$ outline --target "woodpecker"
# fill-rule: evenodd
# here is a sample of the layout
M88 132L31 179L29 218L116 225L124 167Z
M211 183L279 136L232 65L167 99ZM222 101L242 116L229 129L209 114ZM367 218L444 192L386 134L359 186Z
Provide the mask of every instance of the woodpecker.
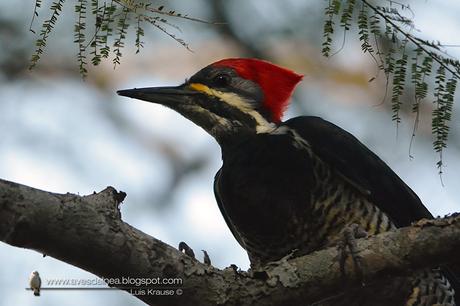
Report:
M300 256L338 243L347 226L358 225L371 235L410 225L414 221L424 218L432 218L431 214L412 190L377 156L352 135L339 127L318 117L304 116L282 121L283 113L297 84L304 77L290 70L259 59L243 58L231 58L218 61L202 69L179 86L139 88L117 91L120 95L160 104L173 109L202 128L214 138L221 147L223 165L215 176L214 191L218 206L233 235L248 254L253 269L260 269L270 262L276 261L295 251L294 256ZM334 301L331 305L429 305L437 303L444 305L454 305L454 290L442 272L432 269L415 272L412 277L401 278L396 287L387 286L387 293L394 296L396 291L401 291L398 297L379 297L380 302L376 302L375 290L371 292L371 299Z

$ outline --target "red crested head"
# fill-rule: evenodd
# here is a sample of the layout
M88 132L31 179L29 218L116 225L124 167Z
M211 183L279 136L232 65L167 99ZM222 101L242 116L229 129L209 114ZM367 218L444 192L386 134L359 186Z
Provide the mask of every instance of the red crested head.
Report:
M220 144L233 143L236 138L273 132L281 122L283 113L287 107L291 96L296 86L303 76L285 68L280 67L266 61L255 59L231 58L218 61L201 69L179 86L137 88L117 92L121 95L161 104L175 110L202 128L214 137Z
M273 122L279 123L288 105L291 96L296 85L302 80L303 76L296 73L288 69L277 66L269 62L257 59L249 58L232 58L220 60L210 65L214 67L226 67L234 69L239 76L252 81L259 85L263 93L263 106L271 115Z

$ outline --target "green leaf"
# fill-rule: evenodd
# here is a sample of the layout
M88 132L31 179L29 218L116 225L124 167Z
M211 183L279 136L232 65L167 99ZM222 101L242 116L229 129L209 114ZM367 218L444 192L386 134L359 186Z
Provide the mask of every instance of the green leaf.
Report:
M114 55L115 55L113 60L114 68L118 65L120 64L120 60L122 55L121 50L124 46L124 44L127 32L129 25L128 19L130 11L128 7L124 7L122 11L122 13L119 19L118 20L116 28L117 36L117 37L113 45L114 49L113 51Z
M331 49L332 37L334 30L334 17L339 14L341 3L339 0L329 1L328 5L325 9L326 20L324 24L323 33L324 42L322 44L322 53L325 57L329 57Z
M40 36L36 41L36 46L37 48L31 58L29 69L33 69L39 61L40 57L43 52L46 45L47 40L55 25L57 20L57 18L62 11L63 3L64 5L65 0L60 0L53 2L50 8L52 12L50 18L44 21L42 25L42 28L40 32Z
M85 43L86 41L85 35L86 25L85 21L86 17L87 9L87 0L77 0L75 7L75 11L78 15L77 20L74 27L74 41L78 46L77 60L79 65L79 71L82 77L85 78L87 74L86 49Z
M407 63L408 55L405 53L403 53L402 57L396 60L396 67L394 72L392 93L392 97L391 102L393 115L392 116L392 120L399 124L401 121L400 114L400 110L402 103L400 97L404 91L406 75L407 67Z
M139 53L141 48L143 48L144 44L145 43L141 40L144 35L144 31L141 25L142 22L141 15L138 14L136 17L137 21L136 32L136 38L135 43L136 49L136 53Z
M348 0L347 3L348 4L346 8L343 11L341 16L340 23L341 27L343 27L346 31L350 29L351 25L351 21L353 14L354 9L356 1L354 0Z

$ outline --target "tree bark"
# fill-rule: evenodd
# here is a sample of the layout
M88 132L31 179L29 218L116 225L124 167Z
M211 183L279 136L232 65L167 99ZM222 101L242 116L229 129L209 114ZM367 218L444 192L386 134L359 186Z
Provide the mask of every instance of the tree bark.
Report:
M0 179L0 240L11 245L35 250L81 268L103 278L119 279L123 277L140 278L181 278L183 284L165 287L173 290L171 296L162 296L149 292L147 288L128 287L122 284L112 284L112 286L128 291L146 303L152 305L211 305L220 304L243 305L277 305L292 303L308 304L339 292L345 282L360 287L362 279L355 273L348 273L345 281L340 272L337 248L330 248L297 258L286 258L270 266L262 273L250 273L238 271L230 267L222 270L203 264L172 247L134 228L121 220L119 206L127 194L108 187L100 192L85 196L52 193ZM357 246L364 266L363 276L368 283L382 275L405 275L410 270L446 264L460 265L460 216L454 215L443 219L420 221L409 227L358 240ZM351 260L346 262L346 271L355 271ZM152 289L165 289L160 284ZM145 294L138 295L141 288Z

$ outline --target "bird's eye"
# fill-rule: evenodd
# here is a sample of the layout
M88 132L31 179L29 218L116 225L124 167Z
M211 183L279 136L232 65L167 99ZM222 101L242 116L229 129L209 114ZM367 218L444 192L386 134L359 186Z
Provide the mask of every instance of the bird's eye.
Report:
M214 76L213 82L216 86L220 87L224 87L230 84L231 79L229 75L225 74L220 74L215 77Z

